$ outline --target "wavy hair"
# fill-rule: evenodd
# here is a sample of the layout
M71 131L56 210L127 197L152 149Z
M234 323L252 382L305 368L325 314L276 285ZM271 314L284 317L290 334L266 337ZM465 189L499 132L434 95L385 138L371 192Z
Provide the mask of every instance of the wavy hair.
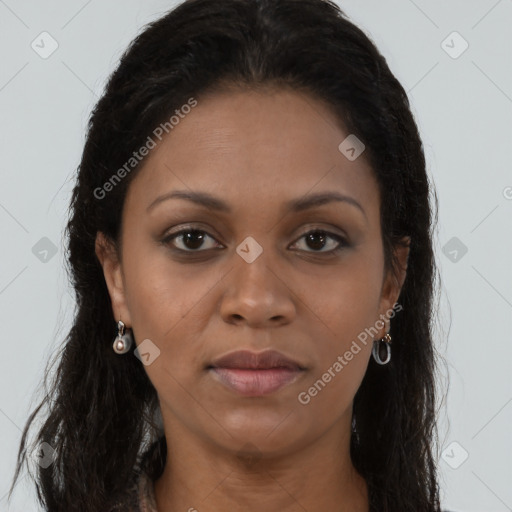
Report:
M33 479L40 503L50 512L95 512L106 509L119 499L142 468L156 481L165 466L166 444L158 419L159 405L156 391L137 357L120 357L111 350L117 326L101 266L95 254L95 237L100 230L120 249L121 215L126 192L141 163L109 193L107 200L98 199L95 194L147 139L151 132L191 97L198 98L224 88L284 88L307 92L311 97L325 102L345 127L363 141L381 194L381 228L386 270L397 271L393 251L406 235L411 237L407 274L399 299L403 309L392 321L393 360L383 368L371 360L353 403L353 428L350 451L353 464L368 483L371 512L438 512L440 508L436 469L437 425L437 352L433 344L434 297L437 272L433 250L433 231L437 214L437 195L427 175L422 142L405 91L370 38L353 24L336 4L328 0L188 0L145 27L124 52L90 118L81 161L78 168L66 228L68 273L74 289L76 303L72 326L55 358L57 369L52 379L46 370L44 397L29 417L23 431L10 497L22 466L27 463L27 434L36 416L44 406L46 413L31 448L47 442L55 451L54 462L47 467L37 466Z

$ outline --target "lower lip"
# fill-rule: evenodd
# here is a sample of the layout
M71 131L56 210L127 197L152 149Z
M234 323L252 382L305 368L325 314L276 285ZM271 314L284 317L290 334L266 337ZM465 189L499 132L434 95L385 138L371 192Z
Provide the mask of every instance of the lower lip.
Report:
M224 368L211 368L212 373L217 376L219 380L230 388L245 396L263 396L274 392L297 379L303 371L286 368L276 368L260 370Z

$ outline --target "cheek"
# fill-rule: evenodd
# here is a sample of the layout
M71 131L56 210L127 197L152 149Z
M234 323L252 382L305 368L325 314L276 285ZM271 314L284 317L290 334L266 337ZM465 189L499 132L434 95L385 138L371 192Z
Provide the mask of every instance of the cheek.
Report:
M334 345L337 350L341 350L367 328L373 326L379 317L380 295L383 277L382 270L383 263L369 250L354 252L339 265L328 268L322 269L323 275L319 272L302 280L300 295L310 311L315 314L309 314L315 329L334 340L328 345Z
M165 250L143 250L135 248L124 260L126 280L125 287L127 305L129 309L137 344L148 338L160 351L159 357L150 365L146 366L146 370L151 379L165 380L165 386L169 385L169 373L180 382L188 381L197 377L192 370L199 372L204 362L204 342L209 322L214 314L213 305L208 300L208 294L214 293L216 286L225 274L225 270L212 268L206 272L200 271L197 265L179 265L171 261Z
M340 359L335 358L302 387L297 397L297 402L304 407L303 414L315 417L319 421L323 420L328 423L347 413L366 372L371 350L369 346L362 345L357 354L352 354L349 361L343 352Z
M340 412L349 405L362 381L368 365L376 331L380 329L379 315L380 293L382 281L382 265L377 248L374 252L370 251L362 252L347 260L346 265L330 270L330 278L310 283L309 293L305 291L309 309L316 313L310 316L309 332L315 340L314 365L311 376L303 390L306 394L304 400L323 409L333 407Z
M311 407L310 412L316 409L315 417L325 416L331 418L339 416L346 411L353 399L364 377L370 359L373 342L371 328L378 321L378 295L372 286L363 279L354 285L344 282L335 283L336 287L325 294L329 299L324 302L321 318L313 315L315 325L310 325L310 332L316 341L314 352L314 365L311 371L311 376L301 388L302 395L297 397L299 403Z
M188 317L201 307L201 301L221 277L221 272L213 268L207 272L200 271L200 264L181 265L172 260L170 255L165 247L157 247L155 242L142 239L139 244L133 243L131 248L126 247L126 256L124 261L125 273L127 277L125 287L127 304L135 327L146 337L152 337L164 341L173 328L183 322L188 323Z

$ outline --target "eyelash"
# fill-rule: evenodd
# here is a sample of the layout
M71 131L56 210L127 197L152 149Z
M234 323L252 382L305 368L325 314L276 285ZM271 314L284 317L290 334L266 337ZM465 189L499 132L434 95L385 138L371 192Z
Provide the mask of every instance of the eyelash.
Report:
M308 235L317 233L325 235L329 238L336 240L339 244L337 248L327 251L304 251L307 253L313 254L330 255L332 256L337 254L343 250L349 247L349 244L345 238L339 235L320 228L315 228L304 233L293 243L296 244L301 239ZM191 226L187 226L179 231L168 236L162 240L162 244L169 246L171 241L185 234L192 232L205 235L215 240L215 238L206 231ZM191 254L205 252L212 249L185 250L170 246L171 250L181 254L186 253Z

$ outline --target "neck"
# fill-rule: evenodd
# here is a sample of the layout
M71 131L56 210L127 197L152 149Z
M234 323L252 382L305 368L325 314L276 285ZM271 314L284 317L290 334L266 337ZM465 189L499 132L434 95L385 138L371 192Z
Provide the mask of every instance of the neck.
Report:
M339 441L340 430L333 428L314 443L279 456L256 453L245 458L200 439L185 431L180 430L180 424L173 422L166 431L167 449L167 459L163 474L155 483L155 495L158 512L176 512L180 511L217 512L229 510L249 512L267 512L274 509L283 512L300 512L316 510L327 510L339 512L369 512L367 484L354 468L350 458L349 434Z

